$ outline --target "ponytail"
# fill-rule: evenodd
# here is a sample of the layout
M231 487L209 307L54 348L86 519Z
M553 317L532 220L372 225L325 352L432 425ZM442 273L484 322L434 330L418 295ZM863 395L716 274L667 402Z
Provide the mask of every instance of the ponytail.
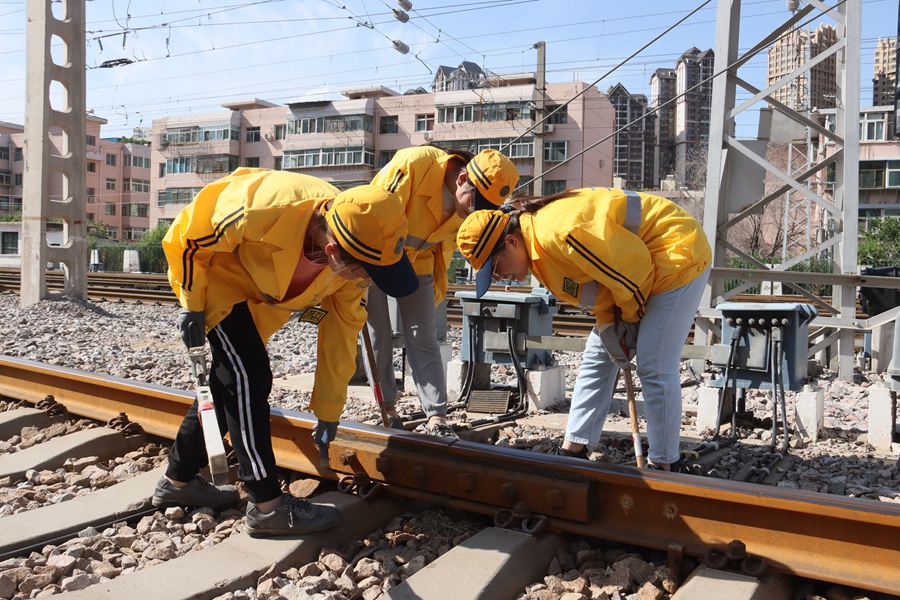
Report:
M536 196L524 194L520 194L510 198L500 209L512 213L535 213L542 208L555 201L576 195L577 191L573 189L567 189L559 193L546 196Z

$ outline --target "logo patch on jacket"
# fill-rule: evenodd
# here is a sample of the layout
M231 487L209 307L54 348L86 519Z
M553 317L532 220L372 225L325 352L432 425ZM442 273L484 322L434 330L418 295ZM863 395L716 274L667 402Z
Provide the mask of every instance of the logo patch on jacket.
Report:
M328 311L317 307L312 307L304 310L298 318L299 321L311 323L317 326L327 314Z
M580 287L578 283L568 278L563 278L563 289L564 293L576 298L578 297L579 287Z

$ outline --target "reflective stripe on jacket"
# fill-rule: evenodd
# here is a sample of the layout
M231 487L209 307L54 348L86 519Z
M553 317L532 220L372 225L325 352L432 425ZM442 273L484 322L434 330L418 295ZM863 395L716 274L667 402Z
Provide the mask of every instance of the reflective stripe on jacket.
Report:
M532 272L553 294L569 303L591 310L600 324L613 322L613 306L619 306L624 321L635 322L640 320L650 297L685 285L701 274L711 263L711 250L700 224L682 208L670 201L650 194L607 188L585 188L574 191L572 196L557 200L531 214L520 214L521 229L532 261Z
M205 312L207 331L211 330L228 315L235 304L247 301L260 337L265 342L295 314L302 320L318 325L317 364L311 409L321 420L338 421L345 401L347 385L355 369L356 339L367 316L364 301L366 287L362 280L349 280L339 277L329 268L323 269L302 293L293 298L284 298L301 255L305 233L314 213L338 193L338 189L317 178L288 172L243 168L204 187L174 220L162 243L169 263L169 281L182 306L190 310Z
M455 238L462 220L454 210L447 218L443 216L444 179L447 167L452 158L465 159L431 146L420 146L399 150L388 164L384 166L374 178L371 183L398 195L403 202L408 220L408 235L406 239L406 251L418 275L434 275L435 304L443 300L448 286L448 268L456 245Z

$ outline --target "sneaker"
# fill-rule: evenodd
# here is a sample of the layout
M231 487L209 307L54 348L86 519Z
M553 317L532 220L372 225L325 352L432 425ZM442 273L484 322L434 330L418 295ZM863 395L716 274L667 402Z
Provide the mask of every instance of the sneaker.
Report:
M386 427L393 429L405 429L404 424L402 418L398 415L392 415L388 414L388 418L387 422Z
M234 486L228 485L216 487L198 475L182 488L176 487L165 477L161 478L157 484L151 501L154 507L185 506L210 507L216 509L224 508L239 503L239 494Z
M446 441L458 440L459 437L452 427L445 421L435 421L425 425L425 432L430 435L440 438Z
M299 498L284 493L281 497L281 504L272 511L267 513L262 512L252 503L248 503L246 514L246 525L248 533L255 537L263 537L277 535L299 535L328 529L338 524L342 518L339 510L330 506L315 504L304 498Z
M556 451L555 454L566 457L575 458L586 460L589 460L589 456L587 446L583 446L581 450L577 451L572 451L564 449L560 446Z

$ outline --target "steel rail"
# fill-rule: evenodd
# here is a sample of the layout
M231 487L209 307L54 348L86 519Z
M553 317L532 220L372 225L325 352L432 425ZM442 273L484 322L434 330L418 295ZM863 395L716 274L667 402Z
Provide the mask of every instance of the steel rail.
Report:
M382 483L387 494L423 499L487 515L519 504L533 514L546 516L550 529L666 550L680 545L690 555L702 555L711 547L741 539L750 554L764 558L772 569L800 576L889 593L900 590L900 505L729 481L607 465L462 441L447 443L429 437L342 421L337 440L331 445L329 469L321 467L311 436L315 420L310 414L273 408L271 422L276 457L280 467L331 478L347 475ZM172 439L193 396L183 391L9 357L0 357L0 395L35 402L50 394L73 414L103 421L124 412L151 434Z

